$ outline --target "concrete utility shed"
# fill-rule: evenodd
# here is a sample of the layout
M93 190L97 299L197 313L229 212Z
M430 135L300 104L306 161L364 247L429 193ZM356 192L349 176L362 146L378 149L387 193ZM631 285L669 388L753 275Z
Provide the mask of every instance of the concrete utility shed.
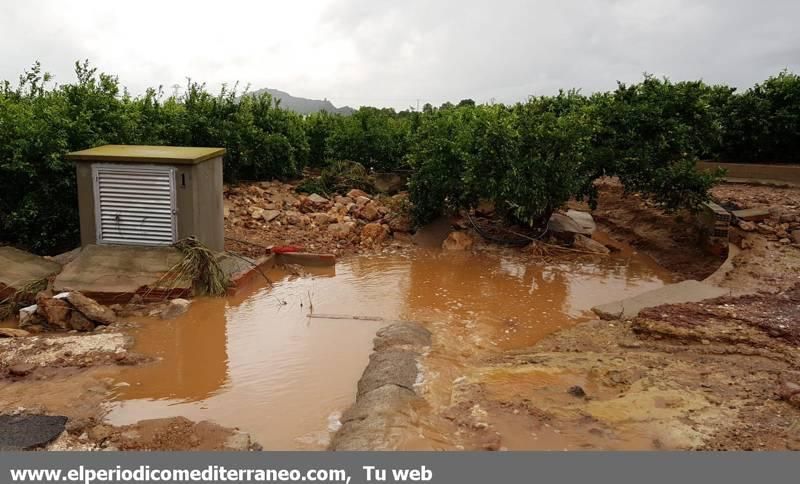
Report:
M223 183L222 164L223 148L185 147L132 145L107 145L67 154L67 159L76 163L79 202L81 246L114 244L119 245L164 246L189 236L194 236L212 251L222 251L224 246Z

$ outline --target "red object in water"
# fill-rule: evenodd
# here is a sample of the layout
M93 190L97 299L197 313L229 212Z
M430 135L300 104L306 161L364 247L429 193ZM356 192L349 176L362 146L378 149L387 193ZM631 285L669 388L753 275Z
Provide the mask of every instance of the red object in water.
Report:
M278 254L287 253L300 252L304 249L303 248L298 246L276 246L271 249L271 252L274 253Z

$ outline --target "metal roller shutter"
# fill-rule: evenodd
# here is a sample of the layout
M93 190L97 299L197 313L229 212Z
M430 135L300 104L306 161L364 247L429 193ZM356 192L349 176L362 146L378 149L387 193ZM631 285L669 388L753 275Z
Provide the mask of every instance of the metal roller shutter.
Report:
M176 234L174 168L144 165L93 165L97 230L97 242L103 244L152 245L168 245L175 242Z

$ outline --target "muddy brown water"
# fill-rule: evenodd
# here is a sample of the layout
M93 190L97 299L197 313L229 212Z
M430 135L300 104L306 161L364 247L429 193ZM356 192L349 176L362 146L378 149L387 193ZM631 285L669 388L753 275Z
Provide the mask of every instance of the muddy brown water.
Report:
M108 407L108 421L122 426L143 419L182 415L195 420L207 419L248 432L267 449L320 449L326 446L339 414L354 401L356 384L368 360L373 336L386 321L308 318L308 312L425 321L436 339L454 350L454 354L528 347L548 334L591 317L587 311L593 306L662 286L670 276L649 259L627 251L605 258L584 258L572 261L544 262L509 249L472 254L419 248L408 251L343 259L334 269L314 270L297 277L272 271L273 287L256 285L235 298L195 300L187 314L173 321L140 319L141 327L134 331L137 351L162 358L158 363L123 370L118 376L118 393Z

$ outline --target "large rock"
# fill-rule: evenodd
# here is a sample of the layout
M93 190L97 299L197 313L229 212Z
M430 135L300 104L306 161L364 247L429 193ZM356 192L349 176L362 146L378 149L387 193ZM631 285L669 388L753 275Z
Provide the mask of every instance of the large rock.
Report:
M78 311L72 311L69 321L69 325L71 329L84 332L93 331L95 328L95 324L84 315Z
M391 348L397 348L411 351L422 352L425 347L430 347L432 340L432 336L429 330L417 323L397 323L385 327L379 330L376 334L373 344L374 351L379 352Z
M377 223L369 223L362 228L361 235L361 242L369 244L379 243L382 242L388 238L389 232L385 226Z
M368 199L369 199L369 194L368 194L362 190L358 189L353 189L348 192L346 196L351 199L355 200L360 197L364 197Z
M403 214L395 214L390 217L387 222L391 231L394 232L398 232L407 233L412 231L414 227L413 222L410 216Z
M115 313L109 308L98 303L92 299L77 292L70 292L65 298L68 302L90 320L96 324L103 325L108 325L114 323L117 319Z
M470 235L464 232L454 231L449 234L447 238L442 244L442 248L446 250L456 250L463 251L471 249L473 244L473 240Z
M353 229L353 226L347 223L334 223L329 225L327 229L329 234L331 234L334 238L341 239L349 237L352 233Z
M172 319L184 314L188 311L191 302L185 299L180 298L176 298L169 301L169 302L160 315L160 319Z
M573 244L573 247L584 251L599 254L607 254L611 251L607 247L600 243L590 238L580 234L576 234Z
M321 213L317 212L318 213L310 213L309 216L314 223L319 226L324 226L329 224L335 221L335 218L325 213Z
M357 395L361 395L385 385L393 385L405 388L412 391L417 377L417 354L411 351L390 349L385 351L372 353L369 363L358 383Z
M270 222L277 218L280 214L281 212L278 210L264 210L261 215L262 219L266 222Z
M308 196L308 200L313 203L316 204L325 204L329 202L330 201L326 198L318 194L315 193Z
M47 293L40 293L37 297L37 311L45 320L51 326L66 330L70 328L69 321L71 312L73 311L73 307L68 302L61 298L50 297Z
M380 218L380 214L378 208L374 202L371 202L364 205L358 213L358 217L364 220L372 222Z
M575 234L583 234L585 230L574 220L566 215L558 213L553 213L548 222L548 231L559 237L572 239Z
M582 230L582 234L588 237L592 236L596 229L596 224L591 214L587 212L579 211L570 209L566 213L567 216L578 224Z

